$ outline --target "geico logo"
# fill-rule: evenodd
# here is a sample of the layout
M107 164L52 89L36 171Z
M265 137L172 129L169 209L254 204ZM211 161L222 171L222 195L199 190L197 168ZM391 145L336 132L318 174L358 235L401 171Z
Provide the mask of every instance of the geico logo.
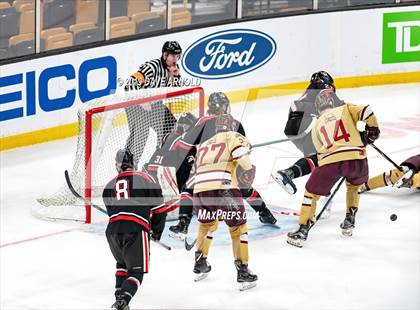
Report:
M57 111L71 107L75 103L77 92L81 102L84 102L113 93L116 89L117 77L117 64L115 58L110 56L86 60L79 67L76 77L76 71L73 65L67 64L48 68L43 70L39 75L37 83L36 82L36 71L33 71L6 76L0 76L0 122L21 117L35 115L38 107L45 112ZM89 89L89 84L93 83L92 78L94 70L100 70L101 75L100 84L103 85L106 78L106 87L99 89ZM57 83L51 83L55 81L61 82L59 89L56 88ZM50 98L51 92L57 96ZM11 108L7 109L5 104L9 104ZM108 75L102 75L105 69ZM25 98L23 99L23 90L25 90ZM21 89L16 91L17 86ZM20 105L16 104L20 101Z

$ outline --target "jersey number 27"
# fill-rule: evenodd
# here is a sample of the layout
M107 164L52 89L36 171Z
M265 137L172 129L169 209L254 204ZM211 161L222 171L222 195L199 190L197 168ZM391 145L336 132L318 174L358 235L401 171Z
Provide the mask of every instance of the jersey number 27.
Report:
M207 154L208 153L214 158L213 163L217 163L222 155L224 151L226 148L226 144L224 143L215 143L217 144L212 144L210 148L207 146L203 147L198 150L197 159L198 166L202 165ZM209 152L210 149L210 154Z

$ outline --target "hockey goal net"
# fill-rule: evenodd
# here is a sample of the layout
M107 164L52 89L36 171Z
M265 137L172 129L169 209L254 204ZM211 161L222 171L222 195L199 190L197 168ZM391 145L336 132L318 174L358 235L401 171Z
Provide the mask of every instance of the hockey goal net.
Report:
M144 164L148 162L163 135L172 130L178 117L184 112L190 112L198 116L204 115L204 90L200 87L182 89L178 88L169 88L147 89L102 97L86 104L84 108L78 111L78 129L77 148L73 168L69 173L71 182L78 193L93 202L102 205L101 195L104 187L117 173L115 167L115 155L118 150L125 147L130 149L139 168ZM59 190L50 196L37 199L39 203L32 210L32 214L43 219L56 220L71 220L91 223L92 217L91 206L83 203L71 193L66 182Z

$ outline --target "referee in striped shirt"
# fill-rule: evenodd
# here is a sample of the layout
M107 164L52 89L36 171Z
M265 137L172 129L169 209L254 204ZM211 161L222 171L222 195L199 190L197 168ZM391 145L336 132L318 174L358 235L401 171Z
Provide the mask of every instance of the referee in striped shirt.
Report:
M141 65L137 72L131 75L125 87L125 91L136 90L143 88L153 88L177 86L181 86L181 80L178 62L180 58L182 51L180 44L176 41L166 41L162 49L162 54L160 58L148 61Z
M134 155L134 161L136 165L141 158L149 133L149 128L151 128L157 133L157 145L167 133L171 132L176 122L176 119L171 112L160 100L147 105L139 105L126 108L128 122L130 134L126 146ZM180 44L176 41L166 41L162 48L162 53L160 58L148 61L141 65L137 72L131 75L125 86L125 91L130 91L148 88L173 87L181 86L181 79L179 67L177 63L180 59L182 51Z

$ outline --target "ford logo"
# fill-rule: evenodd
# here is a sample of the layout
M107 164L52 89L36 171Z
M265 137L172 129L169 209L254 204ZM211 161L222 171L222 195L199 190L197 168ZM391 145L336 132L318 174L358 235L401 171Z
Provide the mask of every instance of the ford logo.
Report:
M276 51L276 42L268 35L258 31L246 29L236 29L232 30L221 31L207 36L200 39L191 45L186 51L182 60L182 65L185 71L193 76L206 79L215 79L228 78L241 75L257 69L266 63L272 58Z

